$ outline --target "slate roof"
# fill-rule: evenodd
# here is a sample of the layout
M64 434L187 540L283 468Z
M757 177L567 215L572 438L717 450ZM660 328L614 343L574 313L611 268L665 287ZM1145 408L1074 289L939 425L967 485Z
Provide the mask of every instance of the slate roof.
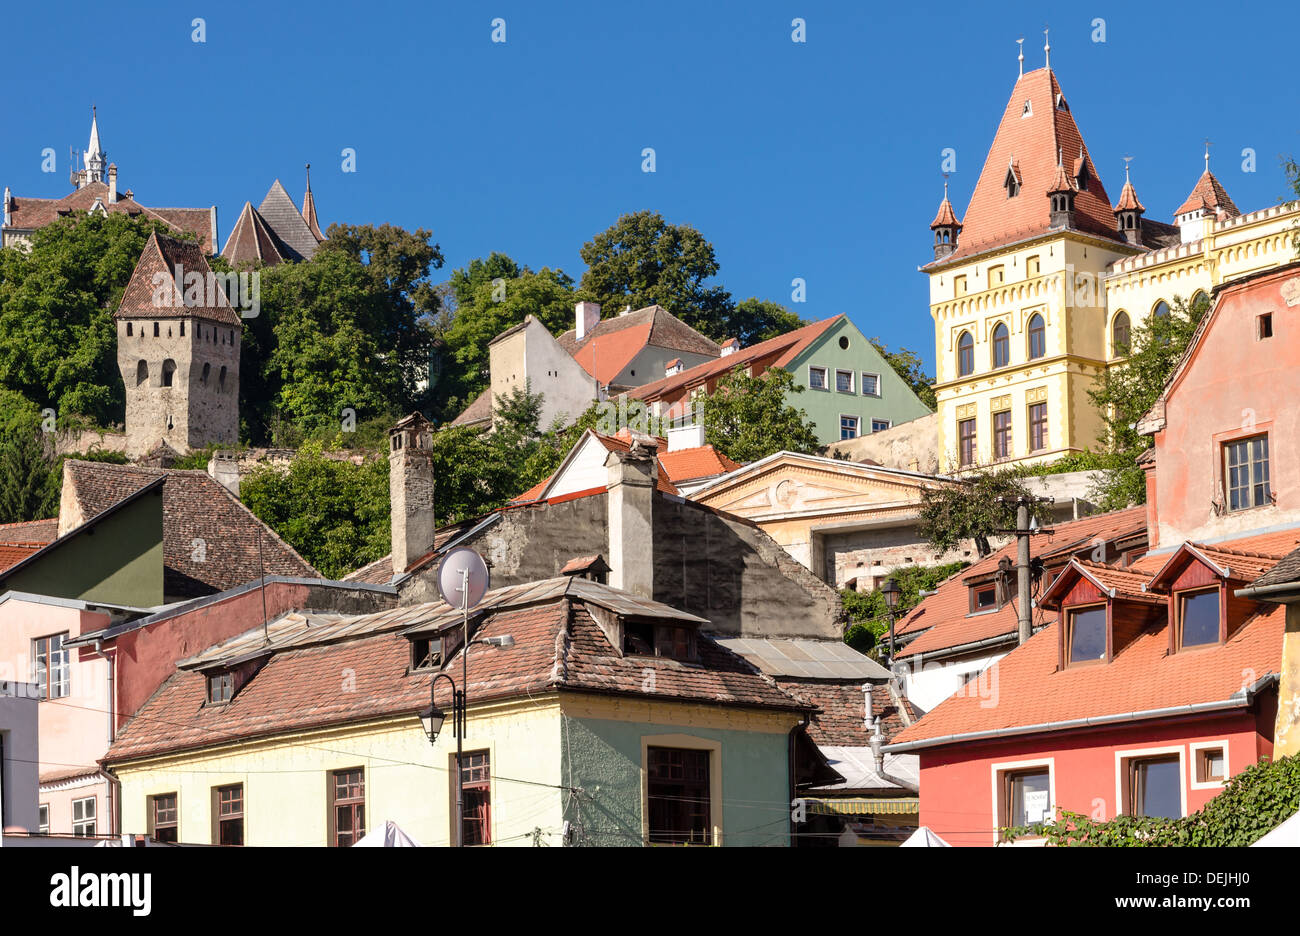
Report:
M629 313L603 318L578 342L575 329L557 336L557 343L600 383L609 385L645 347L651 346L669 350L718 357L721 353L720 346L660 306L652 305Z
M192 598L233 588L260 577L263 567L259 562L259 533L266 574L321 578L321 574L256 517L225 488L201 470L177 470L70 460L64 463L64 498L71 497L83 520L96 516L159 478L163 479L164 591L169 599ZM203 549L196 552L195 539L203 542Z
M277 178L257 210L277 239L277 246L283 258L296 261L311 259L320 243L280 182Z
M212 253L216 249L217 237L215 208L153 208L142 205L132 197L127 197L120 189L117 202L109 201L109 186L102 182L92 182L60 198L50 199L13 196L12 200L11 223L6 229L33 230L47 226L62 217L69 217L75 212L89 212L97 203L107 212L162 221L179 232L190 233L196 236L203 251Z
M114 314L114 319L156 319L167 316L180 316L197 318L236 328L243 327L240 317L230 305L220 286L215 286L215 295L208 292L207 285L210 268L200 247L192 242L176 240L158 235L155 231L149 238L128 282L118 309ZM186 286L184 280L191 272L204 276L204 304L188 304L184 297ZM168 277L173 284L170 305L161 305L157 300L158 288L153 278L158 274ZM176 276L178 268L182 274L179 281Z
M1045 68L1024 73L1017 81L1006 106L962 222L963 226L956 252L927 266L949 265L998 247L1050 232L1050 200L1047 194L1053 185L1062 155L1077 164L1080 151L1089 176L1085 189L1075 191L1072 230L1114 241L1123 241L1113 209L1074 118L1063 98L1055 73ZM1013 167L1022 184L1018 195L1010 198L1004 186L1009 167ZM1032 115L1022 116L1026 100L1031 103Z
M694 665L660 657L623 656L612 647L588 610L588 603L647 603L635 595L580 579L565 578L496 590L497 600L485 614L473 637L513 636L512 648L474 645L468 659L468 695L472 704L564 690L648 697L661 702L682 701L804 713L809 707L781 690L776 683L703 635L699 638L700 662ZM109 762L294 731L418 713L429 704L430 673L408 674L410 650L407 638L390 630L376 633L360 628L328 643L314 645L302 640L275 653L227 705L204 706L205 676L197 670L182 670L173 675L123 728L104 759ZM440 602L364 616L370 622L385 617L384 627L394 626L399 615L422 615L437 607L455 622L458 613ZM451 705L445 681L439 681L437 699L443 707ZM445 665L460 680L459 651ZM346 687L337 675L345 670L353 674ZM261 628L243 638L256 643Z
M643 400L673 399L687 388L727 373L737 368L744 368L752 362L775 355L769 366L784 367L820 337L832 326L845 317L841 314L803 327L745 348L714 361L704 363L635 389L629 395Z
M269 266L278 264L284 259L277 245L275 236L262 216L246 201L222 251L222 255L233 267L259 262Z

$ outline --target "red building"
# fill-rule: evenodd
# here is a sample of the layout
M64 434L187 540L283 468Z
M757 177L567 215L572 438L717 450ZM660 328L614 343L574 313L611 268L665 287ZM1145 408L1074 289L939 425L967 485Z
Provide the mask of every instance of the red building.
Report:
M1300 450L1288 405L1300 389L1300 342L1288 344L1288 310L1300 304L1300 264L1221 286L1191 345L1156 406L1140 424L1156 441L1147 459L1149 552L1093 562L1075 555L1060 571L1043 575L1034 613L1047 625L979 677L979 691L959 690L895 738L887 750L920 755L920 820L953 845L995 845L1004 827L1034 824L1066 810L1104 821L1117 815L1186 816L1206 804L1230 777L1274 750L1286 609L1250 599L1248 588L1300 543L1300 495L1292 479Z

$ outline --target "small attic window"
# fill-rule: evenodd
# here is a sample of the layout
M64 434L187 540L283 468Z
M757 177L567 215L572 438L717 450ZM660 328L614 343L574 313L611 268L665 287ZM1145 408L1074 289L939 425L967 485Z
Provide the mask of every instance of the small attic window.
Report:
M411 671L431 670L439 668L443 662L443 640L438 637L418 637L411 640Z
M1058 93L1056 97L1056 108L1059 110L1069 112L1069 107L1062 93Z
M228 670L207 676L207 704L221 704L229 702L233 696L234 684L234 673Z
M628 620L624 626L624 654L662 657L687 662L698 661L696 629L691 625L669 624Z
M1086 160L1081 163L1076 179L1076 186L1079 191L1083 191L1087 189L1088 184L1090 177Z
M1031 101L1027 99L1024 103L1021 115L1022 119L1032 116L1032 105Z
M1021 183L1013 166L1008 168L1007 174L1004 183L1007 193L1008 198L1013 198L1019 195Z

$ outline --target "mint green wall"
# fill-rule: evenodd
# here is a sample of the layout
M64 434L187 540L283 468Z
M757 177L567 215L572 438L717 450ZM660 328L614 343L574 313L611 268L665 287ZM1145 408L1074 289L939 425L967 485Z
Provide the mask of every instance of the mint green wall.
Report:
M662 723L644 723L563 717L564 785L583 788L585 795L566 798L565 818L583 833L577 844L604 846L638 846L642 845L641 784L642 737L679 733L722 743L723 843L729 846L788 846L789 838L788 734L680 727Z
M85 600L139 607L150 607L163 604L163 515L162 494L160 488L145 494L99 521L72 534L70 539L37 558L28 566L0 578L0 593L12 590L54 597Z
M860 416L860 435L870 434L872 418L887 419L896 425L927 415L931 412L889 365L857 327L845 316L786 367L794 376L796 385L804 387L804 392L788 395L790 404L805 411L817 427L819 441L824 445L840 441L840 418L842 414ZM808 366L826 366L829 390L808 389ZM863 371L880 375L881 397L864 396L861 391L861 375ZM854 371L854 391L851 395L834 390L836 368ZM840 337L848 338L848 349L840 348Z

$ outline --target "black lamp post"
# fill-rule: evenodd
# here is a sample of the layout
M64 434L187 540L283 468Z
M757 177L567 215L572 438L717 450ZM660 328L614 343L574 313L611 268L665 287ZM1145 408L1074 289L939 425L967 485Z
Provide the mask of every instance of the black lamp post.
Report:
M895 620L895 613L901 591L894 579L890 576L881 587L881 591L884 596L886 604L890 617L889 644L889 654L891 665L893 661L895 652L895 636L894 632Z
M462 743L465 732L466 716L465 696L462 690L458 689L453 679L446 672L438 672L431 681L429 708L422 712L420 716L425 731L429 738L431 744L435 744L447 716L437 705L435 699L436 686L439 679L446 679L451 686L453 727L457 744L457 753L455 765L456 779L456 827L455 843L456 847L463 847L464 830L463 825L464 816L463 807L463 758Z

